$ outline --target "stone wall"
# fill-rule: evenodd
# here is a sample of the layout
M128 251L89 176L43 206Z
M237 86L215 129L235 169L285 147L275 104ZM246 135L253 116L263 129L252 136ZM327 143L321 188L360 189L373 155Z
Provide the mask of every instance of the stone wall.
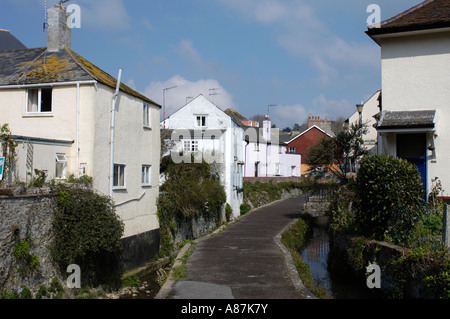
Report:
M23 195L12 197L0 197L0 291L19 291L24 287L31 289L38 289L40 285L48 285L53 277L58 278L58 274L52 265L49 246L52 240L52 225L55 202L54 196L37 194L35 195ZM22 274L19 273L20 262L16 258L14 254L14 248L17 242L27 240L30 245L30 254L39 257L39 265L36 271L32 272L28 271Z
M174 235L174 243L177 244L182 242L187 239L191 240L199 238L212 232L222 225L226 220L224 207L221 211L213 213L206 217L205 216L201 216L197 218L193 218L187 219L181 223L178 224Z

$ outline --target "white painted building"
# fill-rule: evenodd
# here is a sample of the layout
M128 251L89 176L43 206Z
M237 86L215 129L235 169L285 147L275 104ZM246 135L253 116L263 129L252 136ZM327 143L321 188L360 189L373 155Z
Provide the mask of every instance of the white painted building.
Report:
M450 131L447 126L450 121L450 18L448 14L448 1L435 0L437 1L427 1L389 20L382 22L380 27L368 29L367 33L381 48L382 80L382 110L377 130L381 135L380 149L382 153L407 159L416 164L421 174L425 188L429 193L432 179L439 178L446 193L450 192L450 171L447 167L450 156Z
M286 153L286 146L288 145L280 140L279 129L273 128L270 119L266 116L262 128L251 127L247 127L244 133L246 139L245 148L245 158L244 177L301 177L301 155Z
M240 215L240 206L243 200L242 188L243 184L243 160L244 156L243 151L243 125L235 121L223 111L202 95L199 95L160 123L161 128L167 129L170 133L170 139L176 143L171 151L172 160L176 163L191 163L191 154L194 154L194 161L200 163L204 160L210 164L220 164L220 182L224 185L227 198L227 202L233 210L232 216L235 218Z
M364 122L367 126L367 133L363 135L364 146L369 152L369 154L376 154L377 150L378 132L376 128L377 121L375 117L380 113L380 107L379 109L380 101L381 91L378 91L370 97L367 101L363 102L363 107L361 115L362 124ZM358 124L360 119L359 111L355 111L346 121L346 125Z
M57 6L48 10L49 19L61 22L49 24L47 48L0 51L0 124L8 123L14 138L18 143L17 158L13 180L28 181L35 168L47 172L47 180L65 180L70 173L76 176L88 175L93 177L93 188L103 194L112 196L117 213L124 223L123 243L125 268L137 266L141 262L148 262L159 249L159 226L156 204L159 193L160 136L159 123L160 106L148 98L121 84L116 101L114 134L112 134L112 109L117 80L77 54L70 49L70 29L66 27L67 15L64 8ZM113 140L114 149L110 148Z

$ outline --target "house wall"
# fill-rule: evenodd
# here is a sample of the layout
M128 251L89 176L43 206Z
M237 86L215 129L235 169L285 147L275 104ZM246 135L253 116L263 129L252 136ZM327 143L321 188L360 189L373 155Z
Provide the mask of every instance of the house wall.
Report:
M124 238L143 233L159 228L157 214L156 201L159 195L159 158L160 148L159 125L159 110L155 105L151 109L151 129L143 127L143 101L133 96L121 92L117 100L115 117L114 164L125 164L125 188L113 190L113 199L116 207L116 211L125 223ZM93 165L94 187L103 193L109 194L110 186L109 176L110 172L110 130L113 89L102 84L97 84L94 101L95 105L92 127L94 127ZM151 186L143 186L141 182L142 165L151 165ZM91 137L84 136L88 141L83 141L87 146Z
M362 115L362 122L367 124L367 134L364 134L363 138L364 142L364 146L369 150L376 147L376 143L378 138L378 134L377 129L373 126L376 122L373 116L380 112L378 105L379 104L378 99L380 95L381 91L378 91L368 99L364 104ZM349 123L350 125L359 123L359 114L356 110L349 118Z
M133 96L120 92L118 100L116 118L115 163L126 164L126 189L114 192L113 196L116 206L117 212L124 222L125 226L124 238L159 229L156 205L156 201L159 194L159 155L160 151L159 122L159 109L153 105L151 109L151 129L143 128L143 101ZM9 123L12 134L16 135L68 141L74 141L73 145L65 145L33 143L33 168L48 171L48 180L55 178L55 162L56 153L65 153L67 160L67 173L76 173L77 147L77 85L52 87L52 114L26 114L27 89L16 89L0 90L0 123ZM110 132L112 97L115 90L100 83L93 85L80 85L79 103L79 163L85 163L86 173L94 178L94 189L109 196L110 152ZM26 163L27 146L21 142L17 149L18 153L15 177L23 181L27 180ZM151 176L152 180L151 186L141 186L141 173L143 164L152 166Z
M305 132L300 136L294 139L289 142L286 148L286 152L289 152L289 148L295 147L295 154L301 154L301 175L308 173L309 168L306 162L307 157L308 149L319 141L322 137L328 137L328 135L324 133L315 127L314 127L309 130Z
M450 97L450 32L440 32L404 37L387 38L381 40L383 110L392 111L417 110L437 110L436 137L435 141L436 151L436 159L432 159L432 153L428 151L427 173L428 181L428 189L431 185L431 178L440 177L444 191L450 190L450 172L446 167L447 160L450 156L450 146L448 142L450 138L450 131L446 127L450 120L450 109L449 105ZM383 137L383 148L385 153L395 156L395 133ZM431 142L430 136L427 143Z
M242 128L232 121L230 117L207 99L201 95L196 98L174 113L164 122L167 129L174 129L187 132L185 133L192 138L199 141L199 151L204 154L205 150L211 149L212 143L210 138L211 132L217 132L217 135L221 134L219 141L215 141L219 154L223 154L222 169L220 178L221 182L224 186L227 197L227 203L233 208L233 216L236 217L240 215L240 206L242 203L242 193L238 193L236 187L242 186L242 169L237 162L244 161L243 150L243 132ZM197 115L203 115L207 116L205 127L199 127L196 122ZM177 143L174 149L179 150L183 147L183 143ZM202 131L206 132L208 138L202 140ZM188 139L184 136L183 140ZM224 131L223 135L220 130Z
M69 141L75 141L70 145L59 145L51 144L33 143L33 169L46 170L48 180L56 178L55 173L56 163L56 153L62 153L66 155L67 161L67 172L74 172L76 169L76 120L76 86L58 86L53 88L52 95L52 112L49 114L27 114L26 110L27 104L27 89L5 89L0 91L0 110L0 124L8 123L12 134L22 136ZM21 142L16 152L18 153L16 167L15 178L21 181L28 181L26 166L26 146Z

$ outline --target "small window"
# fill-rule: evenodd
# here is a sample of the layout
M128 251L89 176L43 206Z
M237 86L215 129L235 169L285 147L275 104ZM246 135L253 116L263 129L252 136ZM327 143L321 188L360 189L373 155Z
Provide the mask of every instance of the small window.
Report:
M197 141L184 141L184 152L198 152L199 148L199 142Z
M27 90L28 97L27 100L27 113L48 113L52 112L52 88L42 88L40 89L31 89Z
M59 153L57 155L56 153L56 158L55 177L58 179L62 179L64 178L67 166L67 159L65 155L66 154Z
M290 147L289 149L289 153L295 153L296 149L295 147Z
M118 164L114 164L114 170L113 183L113 187L120 188L124 188L125 186L125 165Z
M144 127L150 128L150 105L146 103L144 103L143 108L143 123Z
M192 141L191 146L191 151L194 152L198 152L198 141Z
M147 165L143 165L142 168L141 182L143 186L150 186L151 184L151 166Z
M198 127L206 127L206 116L204 115L200 115L202 116L197 116L196 119L196 123Z

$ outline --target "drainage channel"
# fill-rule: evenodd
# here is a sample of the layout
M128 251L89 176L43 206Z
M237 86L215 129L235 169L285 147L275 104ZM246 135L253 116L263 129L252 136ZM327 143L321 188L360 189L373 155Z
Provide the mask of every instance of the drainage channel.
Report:
M329 296L336 299L371 299L378 298L373 290L369 289L359 281L356 281L344 266L344 261L336 259L342 256L334 254L330 245L330 236L325 222L313 227L312 236L308 242L307 246L302 252L303 261L308 264L311 270L313 278L317 284L326 289ZM331 263L334 267L329 267Z

